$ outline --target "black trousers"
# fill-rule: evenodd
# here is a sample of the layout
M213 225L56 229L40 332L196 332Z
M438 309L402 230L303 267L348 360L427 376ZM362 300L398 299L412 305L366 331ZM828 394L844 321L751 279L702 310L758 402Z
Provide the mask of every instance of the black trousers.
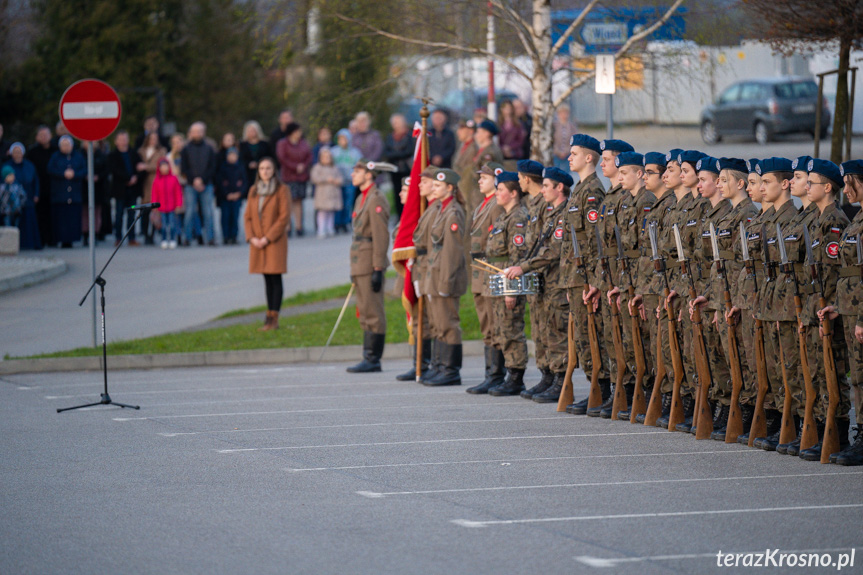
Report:
M264 274L268 310L277 312L280 310L283 297L283 289L282 274Z

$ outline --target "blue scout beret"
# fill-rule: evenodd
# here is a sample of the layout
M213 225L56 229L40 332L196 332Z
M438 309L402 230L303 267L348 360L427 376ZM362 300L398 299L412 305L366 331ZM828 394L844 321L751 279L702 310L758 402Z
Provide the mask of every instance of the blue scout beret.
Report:
M540 163L533 160L519 160L517 163L517 172L525 174L537 176L542 177L544 166Z
M748 172L747 164L744 160L736 158L719 158L716 162L719 171L726 170L732 170L744 173Z
M863 175L863 160L854 160L845 162L840 165L840 175L844 176L849 174L858 175Z
M634 147L629 143L622 140L612 139L606 139L600 145L600 149L603 151L607 150L609 151L621 153L628 152L635 152Z
M563 183L566 188L569 188L573 185L574 181L570 174L567 172L555 167L545 167L542 176L545 179L549 179L558 182Z
M486 119L479 124L478 128L487 130L489 132L493 135L497 135L499 131L497 126L492 120Z
M707 156L708 155L696 150L686 150L679 153L677 157L678 164L690 163L694 168L699 160ZM695 169L698 170L697 166Z
M812 158L808 155L804 155L799 157L792 161L791 171L808 171L807 168L809 162Z
M836 188L842 188L844 185L843 178L840 172L840 168L834 163L832 161L820 159L810 159L806 169L810 173L815 173L824 176L833 182Z
M644 157L642 154L635 152L622 152L615 159L615 166L619 168L628 165L634 165L640 168L644 166Z
M669 151L666 155L666 164L673 161L679 163L679 156L685 151L682 149L676 148Z
M662 153L656 152L647 152L643 158L644 166L650 164L654 164L662 166L667 166L667 155Z
M756 158L752 158L746 161L746 167L749 174L754 172L760 174L757 170L759 165L761 161Z
M778 157L772 157L761 160L756 167L756 172L760 175L775 172L793 172L793 166L792 161L786 158Z
M711 172L718 175L720 171L718 164L718 159L705 155L694 163L694 165L696 172L705 171Z
M601 155L601 144L597 139L585 134L575 134L571 136L570 143L570 147L576 146L585 148L595 152Z

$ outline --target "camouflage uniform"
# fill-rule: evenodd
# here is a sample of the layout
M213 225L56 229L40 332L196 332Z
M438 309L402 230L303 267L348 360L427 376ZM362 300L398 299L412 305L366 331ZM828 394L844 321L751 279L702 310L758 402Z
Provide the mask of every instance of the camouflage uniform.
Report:
M485 251L490 229L495 221L503 212L503 208L499 206L493 194L485 199L474 211L469 234L471 260L485 258ZM495 342L492 320L492 302L485 296L489 273L479 270L474 267L471 271L471 288L481 332L485 346L494 346Z
M835 308L841 314L850 365L851 383L855 389L855 409L858 428L863 428L863 346L857 340L854 333L856 325L863 327L863 281L860 274L862 268L858 264L856 248L859 234L863 231L863 210L860 210L843 233L839 243L839 256L841 264L835 295ZM845 412L840 408L836 415L844 418Z
M569 295L569 311L572 315L575 323L575 343L580 365L588 376L592 373L593 365L588 332L588 314L582 295L588 284L595 286L601 281L596 275L597 253L596 238L593 228L600 222L600 206L606 194L597 174L593 173L575 186L565 206L561 251L559 287ZM599 335L604 333L601 314L594 315L602 365L599 370L598 379L609 379L609 368L606 341ZM576 265L570 228L574 228L585 268L583 273Z
M543 302L544 298L542 294L527 296L530 312L531 330L535 348L536 367L542 371L549 368L546 359L546 345L542 328L543 320ZM527 228L526 243L529 251L535 246L542 234L542 228L544 223L548 205L541 194L532 197L526 196L526 203L529 218Z
M495 220L489 233L485 248L488 261L499 267L505 268L514 265L526 256L528 248L526 234L529 218L528 210L520 202L507 213L503 213ZM511 310L506 307L504 297L488 297L492 304L494 321L493 325L495 346L503 352L507 369L525 369L528 361L524 319L526 300L525 296L516 296L516 306Z

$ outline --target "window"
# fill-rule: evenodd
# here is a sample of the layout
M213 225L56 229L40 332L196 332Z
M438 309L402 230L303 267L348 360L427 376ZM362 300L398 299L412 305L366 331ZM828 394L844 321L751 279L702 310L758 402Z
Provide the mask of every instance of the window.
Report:
M817 97L818 88L814 81L805 81L803 82L792 82L775 85L775 94L781 99L812 99Z
M734 85L726 90L719 98L719 104L728 104L736 102L739 99L740 85Z

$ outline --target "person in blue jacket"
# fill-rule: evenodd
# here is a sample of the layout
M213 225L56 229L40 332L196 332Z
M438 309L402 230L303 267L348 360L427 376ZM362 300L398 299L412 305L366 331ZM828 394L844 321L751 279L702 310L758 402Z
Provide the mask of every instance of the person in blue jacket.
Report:
M36 210L36 206L40 197L40 183L37 171L33 163L25 158L25 149L22 143L16 142L10 146L9 154L11 158L5 163L15 171L15 179L24 189L26 193L26 199L22 208L18 224L20 239L20 249L25 250L33 249L38 250L42 248Z
M58 144L59 150L52 155L48 165L48 173L51 180L51 209L54 232L54 239L65 248L72 248L72 243L81 240L82 220L82 192L84 188L84 180L87 174L86 162L81 153L73 149L73 141L70 136L64 135L59 140Z

